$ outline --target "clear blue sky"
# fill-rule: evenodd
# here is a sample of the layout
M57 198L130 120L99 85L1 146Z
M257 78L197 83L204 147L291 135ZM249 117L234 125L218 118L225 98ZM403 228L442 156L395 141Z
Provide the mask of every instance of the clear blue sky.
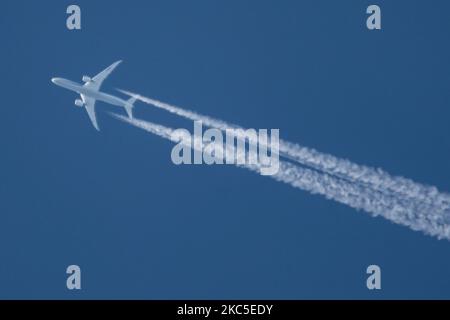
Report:
M127 89L247 127L280 129L281 138L372 166L450 191L450 42L449 1L375 1L382 9L382 31L370 32L365 28L366 8L372 1L135 1L6 1L1 2L0 17L2 106L0 110L0 298L160 298L260 298L287 299L310 298L450 298L450 244L397 225L232 166L174 166L170 160L171 143L117 121L104 112L116 109L100 102L97 106L100 132L93 130L85 112L73 105L77 95L54 86L49 80L56 75L79 81L83 75L92 76L116 60L125 60L105 82L102 90L120 95L114 88ZM190 122L137 102L135 116L173 127L193 128ZM366 266L377 263L382 269L382 291L375 292L365 289ZM65 25L67 5L77 3L82 9L82 31L68 31ZM82 291L67 291L65 268L72 263L82 268Z

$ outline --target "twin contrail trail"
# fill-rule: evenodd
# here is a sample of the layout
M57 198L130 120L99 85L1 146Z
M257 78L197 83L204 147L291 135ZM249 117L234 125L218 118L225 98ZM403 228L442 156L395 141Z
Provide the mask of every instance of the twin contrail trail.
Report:
M287 161L280 161L280 167L278 173L269 177L297 188L316 194L322 195L329 199L342 203L356 209L368 212L375 216L381 216L395 223L407 226L414 230L441 238L450 239L450 211L444 208L438 208L433 204L422 201L415 201L390 193L385 193L357 183L351 182L334 175L302 167ZM172 136L174 129L152 123L144 120L132 119L116 114L112 114L115 118L176 143L181 142ZM260 174L260 167L256 165L238 165ZM187 146L194 149L199 147L194 144Z
M288 159L293 160L301 164L343 179L357 183L382 192L389 192L418 201L425 202L432 206L442 210L446 210L450 209L450 194L439 192L436 187L424 185L403 177L393 176L380 169L357 164L345 159L341 159L329 154L323 153L311 148L306 147L280 139L279 154ZM150 98L124 90L119 90L123 93L134 97L141 101L159 108L194 121L202 121L204 125L224 130L228 128L242 128L236 125L172 105Z

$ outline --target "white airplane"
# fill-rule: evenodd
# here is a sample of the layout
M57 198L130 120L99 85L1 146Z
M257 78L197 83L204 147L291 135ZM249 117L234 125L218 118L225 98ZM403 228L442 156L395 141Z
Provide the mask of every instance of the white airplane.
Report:
M130 119L133 119L132 108L133 110L133 105L137 98L133 97L128 100L124 100L120 98L99 91L102 83L110 74L122 61L117 61L94 77L83 76L82 79L84 85L66 79L58 78L52 78L51 81L57 85L80 94L81 99L75 99L75 106L82 107L84 106L94 127L99 130L98 124L96 119L95 106L95 102L98 100L117 106L124 107Z

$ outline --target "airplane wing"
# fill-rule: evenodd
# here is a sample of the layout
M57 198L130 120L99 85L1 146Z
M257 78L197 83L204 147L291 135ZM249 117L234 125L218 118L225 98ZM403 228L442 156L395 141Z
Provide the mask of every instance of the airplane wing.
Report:
M99 90L102 84L102 83L111 73L111 72L123 61L119 60L108 67L92 78L91 81L87 82L84 86L94 90Z
M95 104L96 100L93 98L88 97L82 94L81 93L81 98L83 101L85 105L85 108L87 112L92 123L96 130L100 131L98 125L96 118L95 108Z

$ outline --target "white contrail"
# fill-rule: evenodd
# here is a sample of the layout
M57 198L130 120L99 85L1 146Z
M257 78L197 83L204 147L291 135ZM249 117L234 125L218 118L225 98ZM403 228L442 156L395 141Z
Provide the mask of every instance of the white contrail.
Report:
M407 178L396 176L392 176L381 169L360 165L352 162L346 159L342 159L322 152L280 139L279 150L280 155L304 165L315 169L347 180L356 182L382 192L392 192L418 201L422 201L439 208L450 209L450 194L441 192L435 187L417 183ZM241 127L207 116L153 99L146 97L124 90L118 90L123 93L135 97L139 100L146 103L194 121L202 121L204 125L224 130L228 128L241 128Z
M329 199L342 203L356 209L365 211L375 216L381 216L398 224L407 226L414 230L438 237L440 239L450 239L450 211L437 211L429 207L426 203L417 204L416 202L407 200L367 188L356 183L352 183L331 175L302 167L286 161L280 161L280 167L278 173L269 177L303 190L322 195ZM112 114L115 118L176 143L181 142L172 136L173 129L142 120L136 119L130 119L124 116ZM257 165L239 165L255 172L259 173L261 168ZM195 143L194 146L189 145L190 148L196 148Z

